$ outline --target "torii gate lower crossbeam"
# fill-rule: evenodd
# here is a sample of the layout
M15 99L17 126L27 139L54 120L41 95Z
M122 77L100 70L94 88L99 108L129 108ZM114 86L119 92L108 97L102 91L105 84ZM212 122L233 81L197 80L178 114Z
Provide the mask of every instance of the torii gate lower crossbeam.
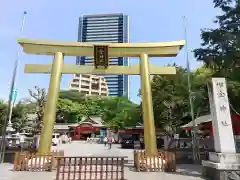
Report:
M96 69L92 66L78 67L79 66L64 65L64 55L79 56L92 56L93 44L85 43L60 43L45 41L19 40L19 42L24 48L25 53L37 54L54 55L53 65L25 65L25 73L51 73L50 82L48 93L48 98L45 109L44 117L43 121L44 121L43 129L41 133L40 144L38 151L41 153L49 153L51 148L51 139L56 116L56 107L61 77L62 73L71 74L69 73L78 74L98 74L102 75L109 74L140 74L141 78L141 85L142 99L144 122L144 141L147 154L154 155L157 153L155 128L153 112L151 84L150 74L176 74L176 69L172 67L158 67L149 66L149 56L157 56L161 57L166 56L176 56L178 52L184 44L184 41L169 43L156 43L150 44L146 43L142 44L116 43L111 43L107 44L109 47L109 55L112 57L140 57L140 66L125 67L121 66L116 67L110 66L105 69Z

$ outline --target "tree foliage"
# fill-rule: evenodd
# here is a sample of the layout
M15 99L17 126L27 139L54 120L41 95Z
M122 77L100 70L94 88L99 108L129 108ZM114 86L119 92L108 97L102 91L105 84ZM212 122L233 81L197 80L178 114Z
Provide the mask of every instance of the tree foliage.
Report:
M86 116L86 107L85 107L81 104L70 100L68 99L59 98L58 100L57 109L57 123L75 123L80 122L82 117L84 117L85 114Z
M64 91L60 91L59 94L59 98L62 99L68 99L74 102L83 103L85 103L87 101L88 97L81 93L80 92L71 90L67 91L66 90Z
M184 78L185 73L185 69L181 68L182 67L177 67L177 74L174 76L164 76L156 75L153 77L152 84L152 89L153 103L155 122L158 127L165 128L165 129L172 128L178 126L180 121L178 121L178 119L187 115L186 112L187 112L188 104L188 90L186 84L186 78Z
M111 97L89 96L85 96L78 92L74 91L61 91L59 96L58 105L58 115L57 122L79 122L82 117L96 116L100 116L103 120L106 125L115 129L122 128L126 126L135 126L140 120L140 116L141 110L138 105L134 104L125 97Z
M109 127L117 129L126 127L127 126L134 126L141 121L140 114L141 116L141 110L139 105L133 103L124 97L107 97L89 96L85 96L78 92L70 91L61 91L59 97L57 104L56 123L78 123L84 118L92 116L99 116L103 118L103 123ZM42 125L44 110L47 95L45 89L36 86L31 90L29 90L30 99L26 101L22 101L14 106L13 111L12 118L13 128L18 132L31 132L35 134L39 133L42 127ZM2 125L6 118L7 110L7 104L3 102L0 102L0 122Z
M33 124L34 122L30 119L28 117L28 110L26 105L22 103L19 103L14 106L12 115L11 119L12 125L13 123L13 128L15 131L20 133L25 132L32 132L33 130Z
M4 125L4 121L6 121L7 117L7 104L3 101L1 99L0 104L0 136L2 134L2 130L4 129L2 129Z
M218 28L214 29L203 29L201 33L201 37L202 41L201 45L202 47L194 50L195 56L198 61L203 61L207 67L212 68L215 72L216 76L223 76L229 79L234 80L240 81L239 69L240 65L240 32L239 34L240 26L240 6L236 6L236 1L230 0L214 0L215 6L222 10L222 15L217 16L214 23L218 24Z
M214 29L203 29L201 33L201 38L202 40L201 47L194 50L195 57L199 61L203 61L205 66L211 69L213 74L212 75L216 77L223 77L227 78L228 86L228 93L231 107L236 111L240 112L240 106L238 102L240 90L239 91L240 83L240 32L240 6L238 5L236 0L214 0L215 8L219 8L222 10L222 14L216 17L214 23L218 24L218 28Z
M29 89L29 93L30 97L29 101L33 108L34 109L29 109L29 113L37 114L36 115L35 123L34 125L35 127L33 128L34 132L32 133L36 134L40 132L42 128L43 124L43 120L44 110L46 102L47 94L46 90L43 88L37 87L39 86L34 86L34 88L33 89Z
M114 98L109 98L101 100L99 106L104 108L102 110L103 118L107 125L116 129L123 128L127 126L135 126L138 122L142 121L140 119L140 111L139 106L135 104L130 101L125 97L112 97Z
M17 132L31 132L32 130L32 123L30 119L27 116L29 110L27 105L23 103L19 102L21 103L16 104L13 108L12 112L11 121L13 128ZM8 121L7 112L7 110L8 104L2 101L0 103L0 128L2 133L3 128L2 130L1 128L3 127L4 123L4 121Z
M188 78L188 74L187 70L175 64L171 65L176 67L177 71L176 75L170 76L164 76L156 75L153 77L152 84L153 107L154 111L155 123L158 128L162 128L169 133L173 133L177 131L181 125L185 124L192 120L191 117L191 113L189 99ZM212 73L211 69L204 68L200 68L195 71L189 74L191 82L191 89L192 93L191 95L193 100L194 118L203 115L210 113L207 86L207 84L211 77Z

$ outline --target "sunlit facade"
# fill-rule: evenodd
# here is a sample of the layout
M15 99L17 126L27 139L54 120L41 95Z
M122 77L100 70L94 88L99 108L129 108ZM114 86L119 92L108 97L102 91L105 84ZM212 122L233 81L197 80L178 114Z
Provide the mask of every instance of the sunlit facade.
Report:
M108 96L108 87L104 77L100 77L95 75L85 74L75 74L73 77L73 78L69 84L69 90L72 90L80 92L85 95L105 96Z

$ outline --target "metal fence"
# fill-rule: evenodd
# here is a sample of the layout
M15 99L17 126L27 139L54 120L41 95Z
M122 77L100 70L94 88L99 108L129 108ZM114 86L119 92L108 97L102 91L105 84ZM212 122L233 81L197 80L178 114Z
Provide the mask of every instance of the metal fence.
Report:
M81 179L82 180L123 180L124 178L124 158L126 157L60 157L59 159L58 157L57 173L56 180L77 180Z

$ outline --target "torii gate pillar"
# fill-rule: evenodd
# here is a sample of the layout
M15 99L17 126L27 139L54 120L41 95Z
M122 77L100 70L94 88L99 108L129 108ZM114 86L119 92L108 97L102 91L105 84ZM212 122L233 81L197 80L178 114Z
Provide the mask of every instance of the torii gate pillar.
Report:
M51 141L49 141L50 137L52 138L52 135L56 118L57 101L58 99L59 92L61 79L62 73L62 69L64 62L64 58L63 53L59 52L54 53L54 58L51 72L50 83L49 85L47 102L44 111L43 124L43 128L41 132L39 148L38 146L38 152L45 153L49 153L47 152L51 150L52 143L52 139Z
M144 133L144 140L146 152L148 152L150 154L155 154L157 151L156 140L155 127L153 111L152 96L151 86L151 82L149 68L149 59L147 54L141 54L140 57L140 68L141 86L141 90L142 102L143 110L144 128L144 132L148 132L149 133Z

